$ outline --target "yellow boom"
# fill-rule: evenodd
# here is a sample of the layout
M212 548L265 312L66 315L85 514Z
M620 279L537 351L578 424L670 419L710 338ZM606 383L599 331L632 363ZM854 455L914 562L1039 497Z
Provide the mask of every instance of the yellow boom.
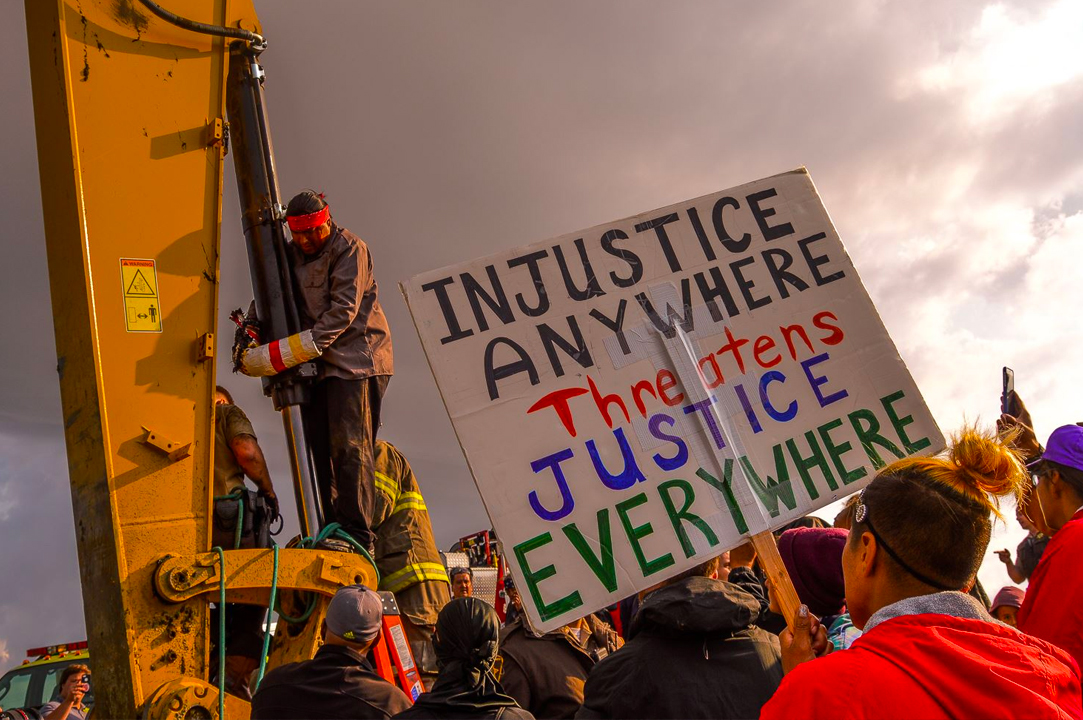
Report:
M25 0L46 239L64 421L88 639L95 668L96 716L112 718L219 717L216 678L208 678L209 603L217 601L221 578L217 554L210 551L214 432L215 338L222 182L227 130L225 107L230 40L182 29L157 18L138 0ZM281 623L271 651L271 665L312 656L327 599L337 587L359 581L376 586L373 566L356 556L333 551L282 550L278 587L317 593L316 610L305 624ZM267 604L273 572L270 550L226 551L225 577L229 601ZM260 31L250 0L167 0L168 10L201 23ZM230 696L224 705L227 717L249 717L248 705Z

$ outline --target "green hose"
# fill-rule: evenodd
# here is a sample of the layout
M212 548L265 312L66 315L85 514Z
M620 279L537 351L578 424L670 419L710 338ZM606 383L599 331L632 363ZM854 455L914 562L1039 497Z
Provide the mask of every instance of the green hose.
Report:
M299 542L298 547L308 549L314 549L321 541L333 536L345 541L368 560L372 566L377 578L377 586L379 583L380 575L373 558L363 546L344 530L342 530L340 524L335 521L327 525L319 532L315 538L305 537ZM312 593L306 610L300 617L292 617L284 613L280 608L276 609L280 619L292 624L305 623L313 613L317 604L317 594Z
M271 612L275 605L277 598L277 591L279 567L279 548L276 544L272 544L273 556L273 569L272 582L264 635L259 671L252 692L254 695L261 683L265 673L269 650L271 634Z
M225 642L225 629L226 625L225 618L226 592L225 565L225 558L223 549L217 546L211 549L218 553L220 576L218 646L218 687L219 691L218 702L218 712L219 720L224 720L225 672L225 657L226 653Z

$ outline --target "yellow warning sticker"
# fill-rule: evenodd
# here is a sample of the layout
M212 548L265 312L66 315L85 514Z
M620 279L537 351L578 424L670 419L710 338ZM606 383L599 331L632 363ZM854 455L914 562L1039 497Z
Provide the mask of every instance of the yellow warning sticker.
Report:
M155 264L155 260L121 258L121 269L126 331L131 332L143 332L158 333L162 332L162 323Z

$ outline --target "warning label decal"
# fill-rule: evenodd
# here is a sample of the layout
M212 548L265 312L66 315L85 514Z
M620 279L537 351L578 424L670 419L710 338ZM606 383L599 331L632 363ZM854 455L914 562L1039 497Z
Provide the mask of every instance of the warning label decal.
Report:
M158 333L162 332L161 311L158 294L155 264L155 260L121 258L121 275L125 315L125 323L127 332L145 332Z

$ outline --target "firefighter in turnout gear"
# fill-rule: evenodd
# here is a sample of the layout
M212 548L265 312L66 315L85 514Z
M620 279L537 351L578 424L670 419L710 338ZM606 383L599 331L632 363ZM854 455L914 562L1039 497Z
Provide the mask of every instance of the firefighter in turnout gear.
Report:
M377 439L375 449L376 500L373 527L376 534L375 562L381 577L379 589L392 592L395 596L414 659L426 688L430 690L438 672L432 641L432 636L439 611L451 600L449 580L434 539L430 518L415 475L403 454L393 444Z

